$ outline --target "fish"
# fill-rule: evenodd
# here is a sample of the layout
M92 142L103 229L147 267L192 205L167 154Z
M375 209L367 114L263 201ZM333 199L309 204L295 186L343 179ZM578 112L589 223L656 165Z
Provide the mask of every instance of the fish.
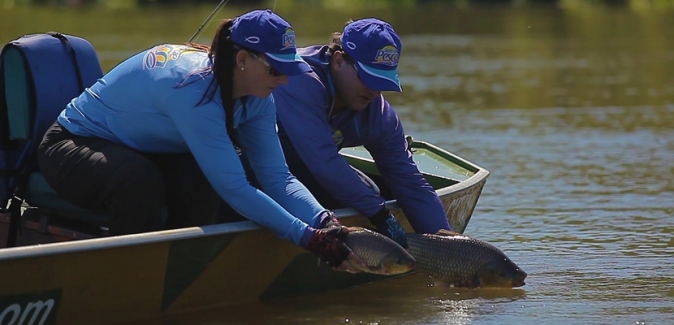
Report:
M450 231L442 230L435 234L407 233L408 250L416 262L415 269L424 273L435 279L446 283L454 287L476 288L481 287L514 288L525 285L525 280L527 273L518 266L499 249L493 245L478 239Z
M415 259L402 247L394 241L383 235L365 228L357 227L349 227L349 232L345 239L345 243L352 251L366 262L366 266L357 265L354 262L353 266L360 271L370 273L382 275L395 275L405 273L414 269L415 265Z

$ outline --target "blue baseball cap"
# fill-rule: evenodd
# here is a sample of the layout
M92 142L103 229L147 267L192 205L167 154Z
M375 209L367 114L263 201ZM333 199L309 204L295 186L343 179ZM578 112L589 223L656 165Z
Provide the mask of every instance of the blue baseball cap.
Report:
M402 92L397 68L402 47L401 40L390 24L375 18L368 18L355 21L345 26L341 39L342 46L346 53L356 61L358 76L365 85L372 90L385 91L395 91Z
M231 40L238 45L263 53L267 60L273 68L285 75L291 76L300 74L311 71L310 67L299 55L296 50L294 31L290 24L271 10L255 10L242 15L234 19L230 35Z

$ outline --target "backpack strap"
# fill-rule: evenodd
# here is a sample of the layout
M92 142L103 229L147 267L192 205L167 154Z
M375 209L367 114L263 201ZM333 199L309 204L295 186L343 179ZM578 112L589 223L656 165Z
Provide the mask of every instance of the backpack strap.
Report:
M46 33L46 34L59 39L65 44L68 49L74 64L77 79L79 88L82 93L85 89L83 84L82 75L78 62L76 52L68 39L62 33L51 31Z

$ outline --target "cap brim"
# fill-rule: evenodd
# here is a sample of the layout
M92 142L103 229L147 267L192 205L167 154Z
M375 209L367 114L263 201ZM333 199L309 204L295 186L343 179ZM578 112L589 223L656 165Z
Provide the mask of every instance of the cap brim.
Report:
M312 70L310 66L303 60L299 54L295 53L285 54L265 53L265 56L268 62L278 71L284 75L290 76L302 74L308 72Z
M399 80L397 68L392 70L387 70L377 69L359 62L355 62L358 66L358 75L361 80L369 89L377 91L392 91L403 92Z

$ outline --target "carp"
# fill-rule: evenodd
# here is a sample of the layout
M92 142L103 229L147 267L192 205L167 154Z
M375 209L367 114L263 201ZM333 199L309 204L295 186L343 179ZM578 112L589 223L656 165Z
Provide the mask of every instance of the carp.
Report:
M416 270L424 273L437 280L443 281L452 286L469 288L484 287L504 287L508 288L524 286L527 274L504 254L501 250L491 244L462 234L442 230L435 234L406 234L410 253L416 261Z

